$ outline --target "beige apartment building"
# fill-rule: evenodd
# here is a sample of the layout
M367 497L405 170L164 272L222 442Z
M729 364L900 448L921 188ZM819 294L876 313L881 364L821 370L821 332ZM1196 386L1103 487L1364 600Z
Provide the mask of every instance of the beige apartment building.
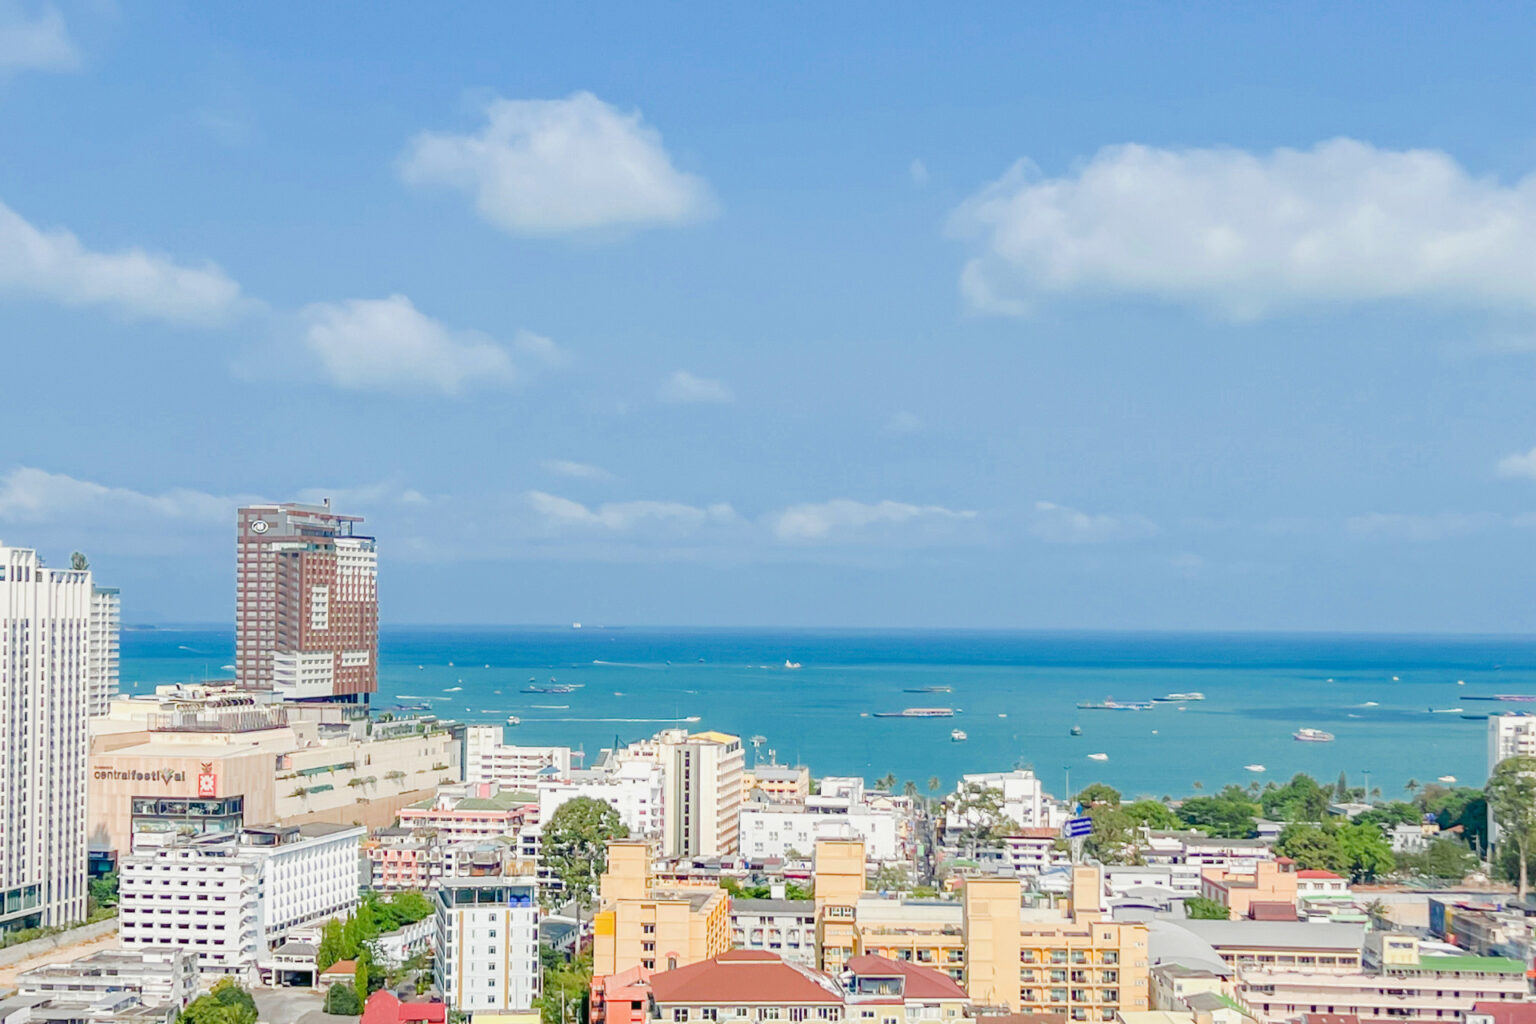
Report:
M1113 1021L1119 1011L1138 1012L1150 1009L1147 928L1144 924L1108 921L1102 905L1102 879L1098 867L1074 867L1070 900L1061 908L1023 908L1020 884L1017 879L970 879L965 884L962 903L966 962L966 988L975 1004L1016 1012L1062 1014L1075 1021Z
M608 845L608 866L600 881L600 908L594 919L594 978L602 978L635 968L664 971L708 960L731 949L730 896L720 887L657 887L651 875L651 846L644 840L613 840Z
M804 766L794 767L775 765L764 765L747 770L744 776L744 796L758 791L771 802L784 803L801 803L809 796L811 789L810 769Z

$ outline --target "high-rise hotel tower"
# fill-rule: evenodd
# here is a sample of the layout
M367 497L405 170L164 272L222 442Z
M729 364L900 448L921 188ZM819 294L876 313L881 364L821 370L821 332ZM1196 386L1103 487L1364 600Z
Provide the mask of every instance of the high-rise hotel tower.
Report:
M0 932L85 920L87 891L86 778L89 748L87 721L94 688L102 700L109 675L115 683L117 638L116 591L97 591L89 569L52 569L45 566L34 550L0 545Z
M377 561L374 539L353 532L361 518L332 513L329 499L318 505L292 503L248 506L239 509L237 528L236 665L238 681L243 685L275 689L284 699L365 702L377 688Z

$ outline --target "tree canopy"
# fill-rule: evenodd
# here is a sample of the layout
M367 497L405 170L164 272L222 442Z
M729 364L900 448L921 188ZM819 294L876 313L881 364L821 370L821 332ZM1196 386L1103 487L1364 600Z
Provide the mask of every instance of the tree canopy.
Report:
M606 869L607 841L627 837L629 832L614 808L604 801L589 797L575 797L560 805L549 818L542 833L542 852L545 863L562 883L565 895L583 908L590 909L594 903L600 877Z
M1334 791L1306 774L1298 773L1286 784L1266 789L1259 798L1263 815L1271 820L1293 822L1319 822L1328 816L1330 804L1334 795Z
M1533 840L1536 836L1536 758L1524 756L1508 758L1498 763L1489 778L1485 790L1487 805L1498 829L1500 841L1514 845L1518 855L1518 897L1524 902L1528 886L1528 861Z
M1195 896L1185 900L1185 908L1187 917L1193 919L1226 920L1230 918L1230 909L1217 901L1204 897Z
M257 1024L258 1014L254 1000L250 994L231 979L225 978L215 983L210 992L192 1000L178 1015L176 1024Z
M1214 837L1225 838L1247 838L1256 830L1256 815L1259 809L1247 792L1237 785L1228 785L1215 795L1188 798L1181 805L1177 814L1183 822Z

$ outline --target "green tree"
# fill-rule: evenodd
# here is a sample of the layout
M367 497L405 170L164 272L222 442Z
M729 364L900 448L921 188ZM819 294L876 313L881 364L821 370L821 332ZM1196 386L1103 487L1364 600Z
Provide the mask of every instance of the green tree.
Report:
M1450 788L1436 784L1428 784L1421 788L1415 802L1427 813L1433 815L1443 831L1461 826L1463 837L1474 850L1486 850L1488 843L1488 820L1490 816L1485 791L1468 787Z
M1489 778L1485 790L1487 804L1500 833L1501 841L1514 844L1518 858L1518 899L1524 902L1528 887L1528 864L1533 838L1536 834L1536 757L1521 756L1508 758L1498 763Z
M1187 824L1217 838L1246 838L1255 831L1258 807L1240 786L1228 785L1216 795L1188 798L1179 808L1179 817Z
M893 791L898 781L897 777L893 772L888 772L887 774L876 780L875 788L888 793Z
M1347 869L1346 855L1340 844L1335 831L1306 823L1294 822L1284 827L1277 838L1275 849L1276 853L1294 860L1298 868L1305 870L1324 870L1339 873Z
M613 807L604 801L588 797L576 797L560 805L551 816L543 831L542 848L545 863L562 883L565 895L584 909L592 908L600 877L606 869L606 844L610 839L628 837L628 830Z
M1101 804L1118 807L1123 800L1120 792L1104 783L1096 782L1084 788L1077 796L1077 802L1086 808Z
M909 868L904 864L883 864L867 881L867 888L874 891L884 892L903 891L911 888L911 878Z
M1330 789L1304 773L1296 773L1289 782L1266 790L1259 798L1263 815L1272 820L1292 822L1321 822L1326 818L1333 793Z
M1203 897L1195 896L1185 900L1186 917L1193 919L1226 920L1230 918L1230 909L1219 902Z
M249 993L231 979L225 978L215 983L210 992L193 1000L177 1016L177 1024L256 1024L258 1016L254 1000Z
M592 973L592 954L589 948L567 964L554 950L545 945L540 947L540 956L543 967L543 991L540 1001L541 1024L566 1024L587 1019L585 1002L590 992Z
M1180 828L1181 820L1161 801L1145 799L1122 805L1121 809L1134 827L1146 827L1157 830L1170 830Z
M342 959L347 959L344 955L345 943L343 926L340 919L332 918L322 928L321 937L317 950L316 963L319 970L323 971Z
M338 983L331 986L325 997L324 1006L324 1012L328 1014L341 1015L356 1015L361 1014L363 1007L362 1002L354 986L343 983Z
M1393 801L1373 808L1356 816L1354 820L1358 823L1363 823L1390 826L1400 824L1419 824L1423 817L1423 811L1415 804L1402 801Z
M942 788L942 782L938 776L931 776L928 780L927 786L930 796L935 797L939 794Z
M1464 842L1448 837L1441 836L1431 840L1422 851L1396 855L1397 867L1400 874L1444 881L1458 882L1477 868L1477 859Z
M354 988L359 998L366 999L367 995L382 985L382 975L376 976L372 962L372 954L366 946L358 952L354 974Z
M1346 868L1353 881L1372 881L1378 876L1390 874L1396 866L1390 845L1379 826L1368 823L1351 823L1340 827L1337 831L1338 844L1343 854Z
M912 780L904 782L903 791L904 796L911 798L916 798L919 793L919 788L916 782Z
M960 839L966 848L970 858L974 858L978 846L994 843L1014 825L1003 813L1004 796L1001 790L976 783L966 783L956 795L953 806L956 816L961 820Z

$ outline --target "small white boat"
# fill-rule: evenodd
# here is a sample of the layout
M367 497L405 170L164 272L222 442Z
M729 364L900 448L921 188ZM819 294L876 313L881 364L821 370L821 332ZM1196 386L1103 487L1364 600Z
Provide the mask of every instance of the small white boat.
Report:
M1092 753L1087 755L1088 759L1102 762L1109 760L1109 754L1100 752L1102 753Z
M1400 677L1395 675L1392 677L1392 681L1396 682L1400 681Z
M1202 701L1206 698L1202 692L1194 691L1185 693L1171 693L1161 697L1156 697L1152 698L1153 702L1164 703Z
M1266 767L1262 764L1249 764L1244 766L1245 770L1256 773L1261 773L1266 771Z
M462 691L463 688L460 686L456 686L448 688L443 692L449 693Z
M450 661L447 664L448 667L454 667L454 662Z
M1331 742L1335 739L1334 735L1325 731L1313 728L1301 728L1292 735L1295 740L1306 742Z
M801 663L791 661L787 659L784 663L784 668L787 670L793 670L800 669L803 667Z
M506 721L508 725L516 725L520 724L520 718L515 715L509 715Z
M1446 784L1452 784L1456 783L1457 779L1454 775L1445 775L1438 777L1437 781Z
M968 736L966 732L960 729L956 729L951 731L951 740L954 742L962 742L967 740Z
M1006 718L1008 717L1007 713L999 713L997 717L1000 718Z
M1453 708L1444 708L1440 709L1432 708L1428 709L1429 713L1436 714L1459 714L1464 712L1464 708L1455 707Z
M1374 707L1379 706L1378 702L1372 701L1367 701L1360 704L1356 706L1361 707Z

